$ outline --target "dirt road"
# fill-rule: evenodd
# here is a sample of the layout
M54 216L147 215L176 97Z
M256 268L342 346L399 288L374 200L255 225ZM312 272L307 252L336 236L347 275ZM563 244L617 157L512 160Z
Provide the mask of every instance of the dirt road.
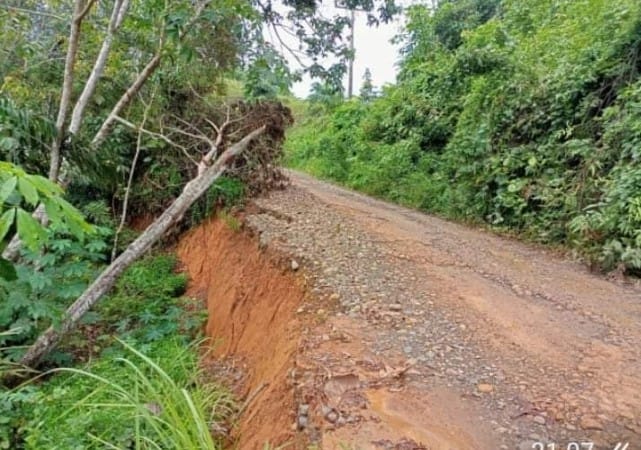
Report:
M364 196L291 172L292 187L258 201L259 210L246 219L260 235L261 244L274 245L292 256L292 271L303 277L314 296L295 311L301 323L298 348L290 375L295 389L294 426L324 449L620 449L628 442L627 450L641 449L641 288L637 282L610 280L590 272L583 266L538 247L452 223Z

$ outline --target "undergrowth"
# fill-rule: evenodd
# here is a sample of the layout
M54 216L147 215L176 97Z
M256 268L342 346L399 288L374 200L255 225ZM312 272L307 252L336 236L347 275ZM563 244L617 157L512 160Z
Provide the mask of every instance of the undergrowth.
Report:
M15 449L58 449L62 450L99 448L170 449L208 449L219 448L211 433L216 424L229 417L233 406L230 394L219 386L203 381L198 364L198 344L189 344L199 337L204 316L192 301L183 297L186 281L184 275L175 272L176 261L173 256L162 254L148 257L132 266L118 283L112 294L89 316L80 332L64 345L64 349L78 359L93 355L86 365L51 370L39 379L12 390L0 391L0 448ZM14 363L4 360L2 365L6 367Z

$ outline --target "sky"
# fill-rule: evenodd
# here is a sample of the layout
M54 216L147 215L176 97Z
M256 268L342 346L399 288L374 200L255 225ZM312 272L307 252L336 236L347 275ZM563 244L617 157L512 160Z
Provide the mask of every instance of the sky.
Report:
M357 11L355 22L355 49L354 72L354 95L358 94L366 68L370 69L374 86L378 88L387 83L395 83L399 55L399 44L395 45L390 42L392 38L400 32L402 23L400 18L388 24L382 24L378 27L367 27L365 13ZM297 97L304 98L308 96L312 82L307 75L302 81L293 85L293 92ZM332 14L337 10L332 6L323 5L322 11ZM347 76L343 86L347 87ZM343 12L348 15L348 11Z

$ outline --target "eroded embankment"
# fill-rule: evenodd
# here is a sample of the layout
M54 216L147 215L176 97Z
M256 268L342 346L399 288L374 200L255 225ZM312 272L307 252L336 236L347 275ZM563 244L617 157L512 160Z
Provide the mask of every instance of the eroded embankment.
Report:
M288 373L292 365L298 344L299 328L295 314L305 295L302 283L286 265L279 255L260 248L258 242L247 232L233 230L221 220L212 220L187 233L178 244L178 254L190 279L188 295L206 300L208 308L207 335L215 339L214 356L218 358L229 358L242 366L244 372L243 395L250 401L240 419L238 447L242 449L262 449L266 441L275 446L294 439L292 428L294 405L293 392L288 382Z

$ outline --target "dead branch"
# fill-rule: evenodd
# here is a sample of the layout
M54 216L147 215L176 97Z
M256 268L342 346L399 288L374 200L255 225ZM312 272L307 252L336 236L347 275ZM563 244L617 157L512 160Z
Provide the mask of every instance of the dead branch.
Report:
M144 128L144 123L138 126L125 119L121 117L117 116L115 120L120 123L135 131L143 133L155 138L162 140L167 143L167 144L180 150L194 165L198 166L198 162L194 159L188 151L186 147L177 143L161 133L157 133Z

